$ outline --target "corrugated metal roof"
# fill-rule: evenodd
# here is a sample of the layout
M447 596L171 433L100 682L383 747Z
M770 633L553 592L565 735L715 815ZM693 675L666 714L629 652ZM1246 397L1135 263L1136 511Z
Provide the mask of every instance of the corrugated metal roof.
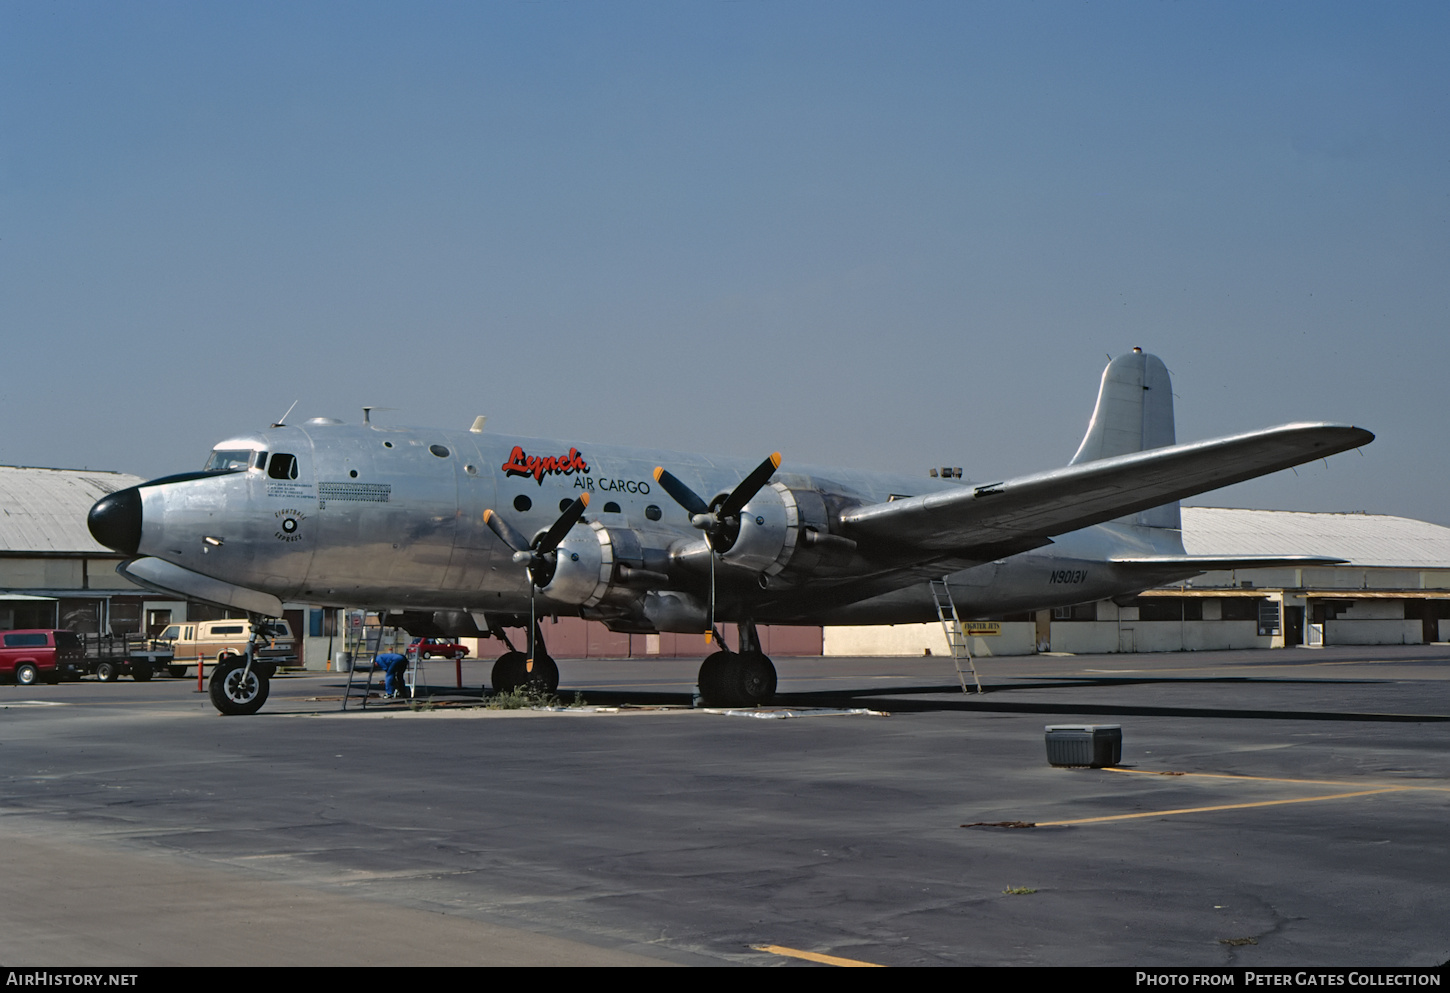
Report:
M1324 555L1347 559L1349 566L1424 569L1450 569L1450 528L1412 519L1382 515L1317 513L1196 507L1182 507L1183 541L1188 554L1226 556L1251 554Z
M25 552L90 552L115 554L92 539L87 527L86 518L92 505L104 495L143 482L140 477L115 472L0 466L0 551Z

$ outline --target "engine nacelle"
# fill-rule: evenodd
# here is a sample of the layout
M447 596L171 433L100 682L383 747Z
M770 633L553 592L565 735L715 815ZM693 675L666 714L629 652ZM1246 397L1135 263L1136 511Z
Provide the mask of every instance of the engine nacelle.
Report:
M610 528L596 520L572 528L557 547L554 571L547 585L540 587L540 592L558 602L593 607L616 594L612 599L634 599L643 589L668 587L671 578L664 572L668 565L670 535L658 535L629 528Z
M778 576L787 581L792 574L808 573L821 558L821 547L811 540L818 535L829 534L829 520L823 495L815 489L793 489L777 481L763 488L741 509L739 532L731 546L721 554L722 563L759 573L762 587Z
M549 583L540 588L540 592L557 601L585 606L593 606L602 600L614 578L615 566L614 542L609 530L597 522L590 522L587 527L574 526L557 546L555 568Z

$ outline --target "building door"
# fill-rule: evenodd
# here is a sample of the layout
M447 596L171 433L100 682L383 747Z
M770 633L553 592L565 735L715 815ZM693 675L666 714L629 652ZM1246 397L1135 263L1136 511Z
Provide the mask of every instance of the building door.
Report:
M308 631L305 613L301 608L294 610L284 610L284 618L287 622L292 632L297 660L294 664L303 668L305 664L305 642Z
M1284 613L1284 643L1286 647L1293 646L1301 646L1304 642L1304 608L1300 606L1286 606Z

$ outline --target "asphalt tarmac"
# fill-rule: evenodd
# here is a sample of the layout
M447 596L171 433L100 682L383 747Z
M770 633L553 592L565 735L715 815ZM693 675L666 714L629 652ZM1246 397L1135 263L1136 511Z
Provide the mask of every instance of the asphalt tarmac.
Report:
M690 710L696 661L561 661L563 698L579 691L591 709L554 713L477 708L486 663L463 663L467 692L455 690L453 665L432 662L419 700L340 709L342 676L279 677L261 714L222 718L185 679L0 688L0 961L10 965L796 965L1430 966L1450 960L1450 646L982 659L987 694L964 696L944 659L779 659L782 718ZM1065 770L1046 763L1044 724L1120 723L1124 742L1120 770Z

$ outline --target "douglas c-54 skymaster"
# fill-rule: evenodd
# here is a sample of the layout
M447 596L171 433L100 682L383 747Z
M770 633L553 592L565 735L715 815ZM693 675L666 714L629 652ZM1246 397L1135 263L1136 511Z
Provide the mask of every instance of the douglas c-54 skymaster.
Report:
M89 512L90 531L102 543L131 557L118 570L145 587L247 611L255 621L280 614L283 600L401 612L399 624L418 636L501 636L510 647L491 670L495 691L534 681L553 691L559 678L535 618L547 614L580 615L622 632L707 632L724 622L738 625L740 652L718 651L703 661L698 684L707 703L735 706L758 704L772 697L777 677L756 636L757 623L820 625L923 622L937 616L929 581L944 578L962 617L1039 609L1126 595L1213 569L1338 560L1309 557L1207 558L1186 555L1176 500L1367 444L1374 435L1354 426L1299 423L1191 444L1175 444L1170 376L1160 359L1137 350L1109 362L1083 443L1067 467L986 484L784 464L777 453L755 466L734 459L480 433L343 423L326 417L237 437L216 445L203 471L161 478L108 495ZM265 700L271 673L264 663L236 660L215 667L211 699L223 713L253 713ZM515 652L502 631L510 625L527 629L529 653Z

